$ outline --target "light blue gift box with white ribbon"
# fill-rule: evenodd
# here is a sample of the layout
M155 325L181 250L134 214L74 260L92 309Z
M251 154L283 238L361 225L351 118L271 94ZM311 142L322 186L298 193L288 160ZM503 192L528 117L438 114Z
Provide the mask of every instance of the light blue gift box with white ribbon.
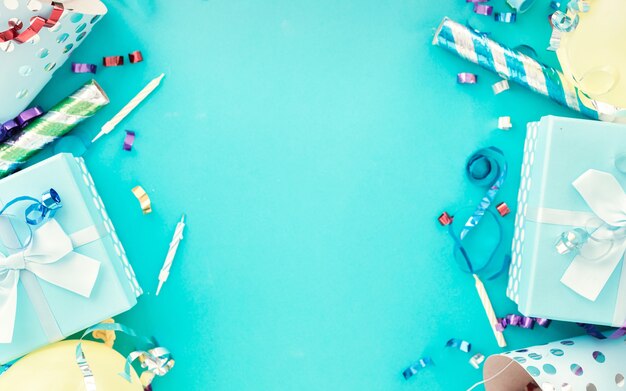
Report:
M528 125L519 191L507 295L518 304L519 311L527 316L603 325L622 326L626 320L626 271L624 267L623 254L626 247L626 175L616 168L616 159L626 154L626 126L612 123L548 116ZM574 235L585 231L588 235Z
M27 231L16 225L16 219L23 219L28 202L11 206L0 219L0 253L0 353L0 363L8 362L38 348L66 337L101 321L121 313L133 307L142 291L88 171L83 160L68 154L58 154L0 181L0 203L4 205L14 198L26 195L37 198L52 188L60 194L62 206L41 224L32 227L33 233L29 245L19 251L5 247L18 247L13 243ZM14 217L6 218L7 213Z

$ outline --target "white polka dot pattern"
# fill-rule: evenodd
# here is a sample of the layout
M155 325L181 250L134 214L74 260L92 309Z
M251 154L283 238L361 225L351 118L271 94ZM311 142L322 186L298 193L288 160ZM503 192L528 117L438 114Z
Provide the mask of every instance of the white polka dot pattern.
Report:
M75 48L79 46L99 18L65 10L59 21L51 28L43 27L39 32L26 42L21 44L14 41L0 42L0 62L2 69L0 76L0 98L3 108L0 118L0 123L13 118L29 105L31 101L51 78L54 72L62 66ZM8 22L16 23L21 22L23 26L22 31L30 25L31 18L38 16L46 18L50 15L52 8L50 1L30 0L0 0L0 30L5 30Z
M624 374L626 373L626 353L624 349L623 337L600 340L588 335L517 350L501 354L504 360L493 360L491 356L485 363L485 372L497 373L512 360L526 371L536 383L541 385L541 390L568 391L622 391L626 389ZM521 384L517 384L515 371L508 370L498 376L499 388L492 384L497 389L526 389L527 379L518 379Z
M127 276L131 289L137 297L141 295L143 291L139 285L133 269L129 262L124 249L118 238L111 220L105 210L104 205L95 187L93 180L84 163L84 159L80 158L75 158L78 163L83 175L83 179L86 185L89 186L93 199L94 204L100 212L102 216L104 225L107 230L112 236L115 250L117 254L120 258L120 262L123 264L126 276Z
M525 234L524 227L526 219L528 193L531 187L531 179L530 175L532 166L534 162L534 158L538 128L538 122L533 122L528 124L527 129L527 133L524 148L524 156L522 165L520 187L518 195L518 200L517 211L515 219L515 224L514 239L512 245L512 258L509 273L509 278L507 290L507 296L515 302L519 304L519 286L522 276L521 267Z

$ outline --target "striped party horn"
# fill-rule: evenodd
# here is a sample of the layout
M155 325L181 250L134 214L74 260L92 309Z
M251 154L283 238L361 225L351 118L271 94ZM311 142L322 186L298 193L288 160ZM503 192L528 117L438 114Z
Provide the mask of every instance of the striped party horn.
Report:
M109 102L108 97L95 80L91 80L71 95L55 105L47 113L31 122L19 133L0 146L0 178L9 175L17 169L25 162L47 145L69 132L80 122L92 116Z
M569 82L560 71L542 64L536 60L518 51L510 49L463 25L453 21L446 17L441 23L434 36L433 45L442 47L465 59L477 64L488 70L495 72L503 78L517 83L535 92L548 97L562 105L577 111L593 119L616 120L615 116L619 109L586 98L581 91ZM581 96L590 104L586 106L581 100ZM602 107L602 111L597 110Z

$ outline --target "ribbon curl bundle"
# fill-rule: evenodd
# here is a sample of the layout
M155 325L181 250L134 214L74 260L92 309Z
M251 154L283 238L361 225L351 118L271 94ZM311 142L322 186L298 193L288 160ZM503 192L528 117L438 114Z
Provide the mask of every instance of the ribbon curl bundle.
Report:
M123 371L119 375L131 384L133 372L132 365L135 360L139 360L144 371L140 377L143 387L148 388L155 376L165 376L174 366L175 362L169 350L161 346L157 346L155 340L141 336L134 330L122 324L116 323L102 323L87 329L79 342L76 346L76 363L79 367L83 376L84 383L86 391L97 391L96 382L92 371L89 365L88 359L85 355L83 349L83 340L89 333L93 333L97 331L117 331L122 332L140 341L147 348L130 353L127 357Z
M455 244L454 249L455 257L458 261L461 270L472 275L474 279L476 289L486 313L490 326L499 346L502 347L506 346L506 342L501 331L496 328L497 319L492 305L486 290L478 274L486 270L493 262L496 257L502 241L502 228L500 222L493 212L489 210L507 175L507 164L501 151L493 146L478 151L469 158L466 167L466 174L470 181L475 184L489 188L459 233L455 232L453 219L449 218L448 231ZM488 257L481 257L487 260L481 264L472 261L464 243L468 234L480 223L485 216L490 216L495 219L498 229L497 245L493 249ZM503 263L491 278L495 278L506 269L509 257L504 257Z
M561 73L555 69L544 65L519 51L508 48L481 34L477 33L470 28L446 18L444 18L434 36L432 44L446 49L465 59L481 66L486 69L496 73L503 78L517 83L535 92L548 97L560 104L579 112L590 118L618 122L626 122L626 118L619 115L622 108L601 103L588 98Z

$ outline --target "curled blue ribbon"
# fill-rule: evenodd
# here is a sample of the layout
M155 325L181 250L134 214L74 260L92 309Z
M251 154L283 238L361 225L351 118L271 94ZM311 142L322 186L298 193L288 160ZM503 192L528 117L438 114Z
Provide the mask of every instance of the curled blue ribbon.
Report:
M430 365L434 364L433 360L430 357L426 356L421 358L416 362L411 365L403 371L403 377L407 380L416 374L421 370Z
M48 190L50 191L43 193L40 200L29 196L23 196L17 197L8 202L0 211L0 216L9 208L16 203L26 201L30 201L33 203L27 207L25 211L25 221L30 225L38 225L47 217L53 217L56 210L62 207L60 195L53 189Z
M471 183L489 188L463 227L460 233L455 232L453 224L448 225L448 231L455 243L454 251L455 257L460 264L461 269L471 274L477 274L487 268L497 256L498 251L502 244L503 230L499 217L489 209L507 176L507 164L502 151L494 146L479 150L470 156L465 167L466 174ZM489 216L495 220L497 227L497 243L483 264L478 264L472 261L462 242L468 233L477 226L484 216ZM499 267L497 272L487 279L494 279L505 271L510 259L508 255L503 258L502 266ZM462 260L457 259L459 254Z

